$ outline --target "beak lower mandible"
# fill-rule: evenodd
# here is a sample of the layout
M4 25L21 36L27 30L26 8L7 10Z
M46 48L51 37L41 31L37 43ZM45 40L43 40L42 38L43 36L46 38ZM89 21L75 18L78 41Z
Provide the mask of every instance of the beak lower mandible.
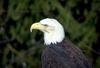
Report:
M44 26L40 23L33 23L30 28L31 33L33 29L37 29L40 30L44 28Z

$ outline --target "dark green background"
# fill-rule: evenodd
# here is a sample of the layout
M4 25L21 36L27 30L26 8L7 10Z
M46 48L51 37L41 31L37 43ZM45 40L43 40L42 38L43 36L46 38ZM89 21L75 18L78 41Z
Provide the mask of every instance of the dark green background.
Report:
M99 23L100 15L100 0L0 0L0 68L20 68L18 67L25 68L41 68L41 54L44 47L43 42L43 36L42 32L34 30L31 34L30 29L30 27L33 22L37 22L41 20L42 19L49 17L50 18L54 18L58 20L64 27L66 36L66 38L69 38L76 46L80 48L95 68L100 68L100 29L100 21Z

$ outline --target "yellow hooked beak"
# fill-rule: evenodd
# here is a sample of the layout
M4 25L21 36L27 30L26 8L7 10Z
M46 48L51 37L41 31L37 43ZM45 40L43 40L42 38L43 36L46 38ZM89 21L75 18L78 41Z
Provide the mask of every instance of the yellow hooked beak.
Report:
M33 29L41 30L42 31L46 30L46 28L47 26L42 25L44 24L38 23L33 23L31 26L30 31L32 32Z

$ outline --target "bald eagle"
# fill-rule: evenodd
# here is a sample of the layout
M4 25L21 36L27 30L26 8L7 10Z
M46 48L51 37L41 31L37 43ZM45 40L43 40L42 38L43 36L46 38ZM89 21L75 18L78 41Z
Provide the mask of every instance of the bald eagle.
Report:
M71 41L67 39L65 41L65 35L63 26L55 19L47 18L46 19L40 20L41 21L37 23L33 23L31 26L30 31L32 32L33 29L36 29L42 31L44 34L44 44L46 45L41 57L42 63L42 68L92 68L90 64L79 48L75 47L76 46L72 43L71 42Z

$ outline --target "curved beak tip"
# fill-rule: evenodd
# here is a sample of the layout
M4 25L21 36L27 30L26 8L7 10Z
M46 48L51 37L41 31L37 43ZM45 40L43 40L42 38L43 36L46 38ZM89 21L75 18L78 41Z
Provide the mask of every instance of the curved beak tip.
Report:
M32 32L32 29L30 29L30 32Z
M31 33L33 28L33 27L31 25L30 30Z
M30 28L30 32L32 32L33 29L37 29L38 27L37 28L37 23L33 23Z

